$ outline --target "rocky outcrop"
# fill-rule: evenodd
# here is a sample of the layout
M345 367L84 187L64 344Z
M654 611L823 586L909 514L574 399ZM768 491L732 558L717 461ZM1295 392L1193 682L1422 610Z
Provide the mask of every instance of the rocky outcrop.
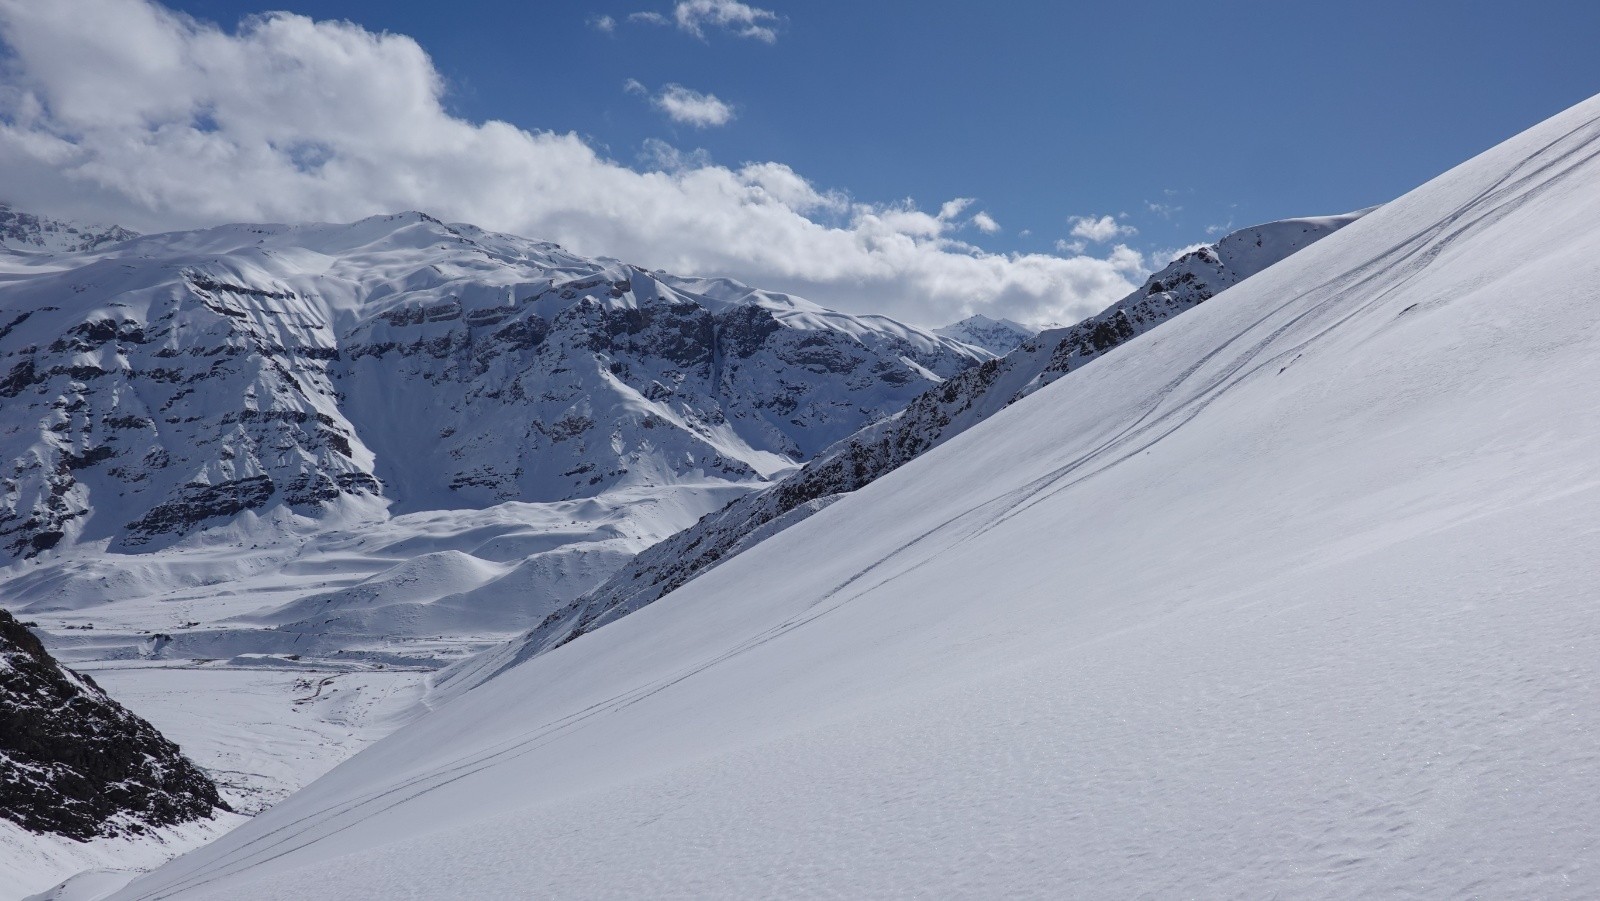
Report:
M179 748L148 723L113 701L88 677L58 665L34 635L8 613L0 609L0 815L31 832L56 834L80 841L107 836L142 833L150 829L211 817L217 810L228 810L209 777L181 754Z

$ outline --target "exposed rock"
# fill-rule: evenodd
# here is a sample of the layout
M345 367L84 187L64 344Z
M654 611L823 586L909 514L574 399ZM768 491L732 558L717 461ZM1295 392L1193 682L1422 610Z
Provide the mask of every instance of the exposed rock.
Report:
M55 833L81 842L98 837L128 834L213 816L216 810L229 810L210 778L181 754L179 748L149 724L109 698L90 678L59 665L46 651L40 641L6 611L0 609L0 815L33 833Z

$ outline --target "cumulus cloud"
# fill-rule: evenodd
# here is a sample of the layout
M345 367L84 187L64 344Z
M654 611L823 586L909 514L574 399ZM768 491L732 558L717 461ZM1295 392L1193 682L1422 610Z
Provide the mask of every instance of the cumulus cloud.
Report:
M1180 257L1193 251L1210 245L1203 243L1193 243L1179 247L1153 250L1146 256L1146 260L1152 269L1158 269L1163 268Z
M742 37L755 39L767 43L774 43L777 38L776 26L779 21L777 14L769 10L752 7L737 0L682 0L674 7L673 18L679 28L704 40L707 27L718 28Z
M970 218L971 223L981 231L987 234L993 234L1000 231L1001 227L997 221L989 214L985 211L979 211Z
M819 188L780 161L716 166L703 156L646 148L657 164L633 168L606 157L578 136L461 119L445 110L443 80L422 48L410 38L283 12L252 17L230 32L142 0L0 0L0 36L9 52L0 76L0 195L43 212L125 224L145 231L230 221L342 221L408 209L561 243L582 254L616 256L644 266L689 274L726 275L844 309L882 312L923 324L940 324L968 311L1037 322L1081 319L1132 289L1137 254L1119 248L1104 257L988 253L952 237L959 224L906 203L872 204Z
M667 84L652 100L653 104L675 122L700 128L724 125L735 117L733 107L711 94L699 92L677 84Z
M608 34L614 33L616 26L616 20L611 15L599 15L590 17L587 22L591 27L603 33Z
M629 22L663 26L676 25L680 30L706 41L708 30L715 30L768 43L775 43L781 18L773 11L750 6L737 0L681 0L674 6L671 17L655 11L643 11L632 13L627 17Z
M937 216L939 220L947 222L955 220L971 205L975 202L975 198L954 198L943 203Z
M1131 226L1122 224L1109 214L1101 217L1083 216L1070 217L1068 221L1072 223L1070 234L1075 237L1098 243L1103 243L1121 237L1137 234L1137 229Z

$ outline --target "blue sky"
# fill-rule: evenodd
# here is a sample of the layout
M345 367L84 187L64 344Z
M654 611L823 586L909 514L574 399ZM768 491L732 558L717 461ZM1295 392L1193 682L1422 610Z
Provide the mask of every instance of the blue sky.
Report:
M290 1L285 8L312 21L346 20L363 32L411 37L443 82L439 102L447 114L471 124L500 119L531 133L575 134L601 158L637 171L779 163L820 194L849 202L800 204L808 223L849 228L866 210L884 220L910 207L932 216L953 199L971 199L937 225L892 226L943 252L1095 258L1104 271L996 273L1007 285L985 294L974 286L989 274L923 274L906 295L956 283L975 298L930 301L929 318L970 310L1067 319L1113 296L1171 249L1210 238L1223 228L1290 216L1337 212L1383 202L1600 89L1600 3L1176 3L754 2L708 0L679 27L674 0L609 3ZM834 281L729 254L669 245L685 224L615 233L571 215L517 218L480 205L462 208L491 227L551 230L588 252L631 253L661 265L717 269L835 302L882 290L915 263L842 270ZM165 7L217 25L220 35L242 35L241 20L273 7L249 0L169 0ZM234 209L169 199L121 215L145 225L203 224ZM691 104L709 94L732 111L722 124L674 122L663 98L673 84ZM17 8L28 0L0 0L0 29L16 57L20 41L46 42ZM11 80L43 96L66 90L24 66ZM280 212L266 188L237 214ZM79 192L61 202L76 212L106 201ZM141 0L61 0L68 3L164 8ZM338 142L310 142L310 159L344 153ZM69 140L84 127L59 116L54 131ZM331 218L365 209L354 201L325 206ZM1118 244L1140 256L1139 265L1112 258ZM896 296L885 307L904 316L907 298ZM1076 217L1094 217L1099 227L1073 230ZM736 8L733 22L718 25L715 11ZM333 81L323 81L326 91L358 96ZM232 95L195 106L244 103ZM396 194L371 191L380 206Z
M632 162L650 137L706 151L717 161L779 160L818 184L879 202L910 196L926 207L972 195L1005 228L984 246L1041 250L1068 235L1067 216L1127 212L1146 243L1176 245L1203 239L1206 227L1343 211L1392 198L1462 160L1600 90L1600 3L1365 2L1101 3L844 2L754 3L779 15L772 44L706 28L704 41L674 28L625 22L633 11L672 13L672 3L378 2L371 0L294 0L283 8L417 37L450 81L452 106L463 116L588 135L621 161ZM732 103L737 118L717 129L676 126L622 86L630 78L654 88L674 82ZM181 0L172 6L225 23L272 6L236 0ZM605 14L619 23L609 35L586 24ZM1183 208L1168 218L1147 204Z

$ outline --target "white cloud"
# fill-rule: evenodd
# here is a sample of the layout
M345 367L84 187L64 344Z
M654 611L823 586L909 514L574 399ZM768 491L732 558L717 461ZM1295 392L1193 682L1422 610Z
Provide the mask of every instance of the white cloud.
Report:
M677 84L667 84L652 100L653 105L667 114L672 121L701 128L724 125L735 117L733 107L711 94L699 92Z
M937 216L939 220L948 222L956 219L968 207L975 202L974 198L961 198L957 197L943 203Z
M673 17L679 28L704 40L706 26L713 26L743 37L774 43L777 37L776 26L780 19L775 12L750 6L737 0L682 0L675 5Z
M1068 241L1064 239L1059 239L1053 243L1055 248L1059 253L1081 254L1086 250L1087 244L1083 240L1072 241Z
M1103 243L1119 237L1137 234L1136 228L1118 223L1114 217L1107 215L1099 217L1083 216L1070 217L1068 221L1072 223L1071 236L1082 238L1092 242Z
M1139 275L1148 271L1143 255L1139 252L1123 244L1117 244L1108 259L1112 266L1120 271L1133 275Z
M1145 257L1153 269L1160 269L1182 256L1193 251L1210 245L1203 243L1194 243L1179 247L1153 250Z
M649 95L648 88L641 82L633 78L627 78L623 84L623 88L626 93L641 95Z
M587 22L591 27L603 33L608 34L614 33L617 24L615 18L609 15L590 16Z
M985 211L980 211L971 217L971 223L975 226L982 232L988 234L993 234L1000 231L1001 227L997 221Z
M153 230L239 221L340 221L408 209L561 243L580 253L610 256L686 274L726 275L844 309L878 311L928 325L950 321L966 310L1030 321L1073 321L1131 291L1136 256L1115 249L1106 257L987 253L952 237L959 224L919 210L908 202L872 205L816 186L779 161L719 167L703 156L647 147L647 155L672 164L637 170L607 158L576 135L526 130L501 121L473 122L454 117L442 106L444 82L421 47L404 35L372 33L348 22L321 22L282 12L248 18L232 33L140 0L0 0L0 33L11 54L0 76L0 192L26 209Z
M665 16L657 12L649 11L642 11L629 14L627 18L629 22L636 23L659 25L666 25L670 24L670 20Z

